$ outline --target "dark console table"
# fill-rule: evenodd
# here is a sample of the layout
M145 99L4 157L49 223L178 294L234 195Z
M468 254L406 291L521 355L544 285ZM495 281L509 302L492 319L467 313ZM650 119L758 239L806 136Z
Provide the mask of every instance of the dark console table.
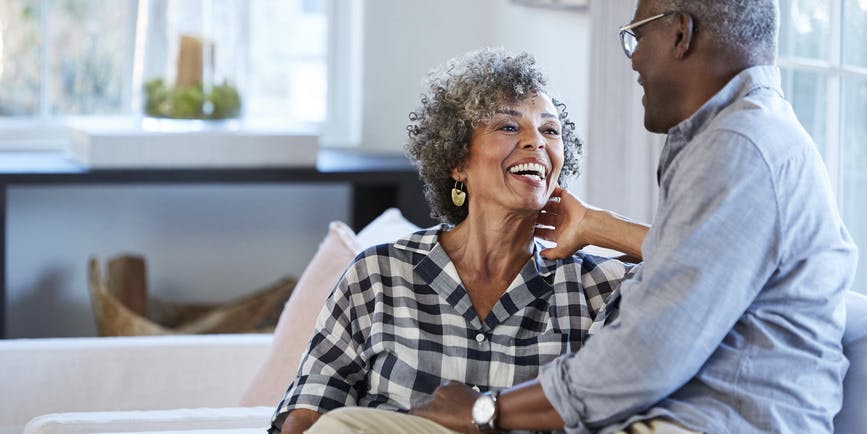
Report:
M383 155L353 151L319 150L316 167L256 168L187 168L107 169L91 170L55 153L12 153L0 154L0 247L0 338L6 338L6 229L7 191L10 186L33 185L101 185L124 184L290 183L327 183L346 184L351 186L350 225L357 231L389 207L398 207L407 219L421 226L433 225L416 171L404 157L396 155Z

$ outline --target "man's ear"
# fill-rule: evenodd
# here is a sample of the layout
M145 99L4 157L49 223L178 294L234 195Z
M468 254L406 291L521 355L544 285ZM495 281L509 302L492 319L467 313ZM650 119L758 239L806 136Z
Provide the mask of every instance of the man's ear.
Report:
M677 39L674 47L676 56L679 60L685 58L690 51L694 39L694 21L692 15L685 13L678 13L676 16Z

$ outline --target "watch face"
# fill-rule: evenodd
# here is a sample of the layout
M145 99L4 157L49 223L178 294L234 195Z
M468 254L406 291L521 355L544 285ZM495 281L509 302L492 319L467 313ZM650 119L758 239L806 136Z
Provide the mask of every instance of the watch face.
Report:
M478 424L486 424L492 419L495 412L495 402L489 395L481 395L475 402L472 408L472 416L474 421Z

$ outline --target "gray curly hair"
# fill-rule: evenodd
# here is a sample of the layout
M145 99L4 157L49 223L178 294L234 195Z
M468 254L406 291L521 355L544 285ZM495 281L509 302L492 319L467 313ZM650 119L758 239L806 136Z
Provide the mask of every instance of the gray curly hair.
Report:
M409 115L407 152L418 170L425 187L425 195L431 210L432 217L445 223L458 224L466 218L468 206L455 207L451 201L451 189L455 186L451 175L452 169L464 167L468 159L470 137L475 127L490 120L502 104L512 104L537 93L546 93L546 77L535 67L535 59L527 53L512 55L500 49L482 49L453 59L428 74L426 84L427 92L422 94L419 107ZM558 180L562 186L567 178L578 174L582 142L575 132L575 124L569 120L565 105L552 97L562 128L561 136L564 146L564 164Z
M763 64L772 64L776 60L779 13L776 0L658 0L656 4L660 11L676 11L690 14L696 22L696 27L707 33L724 45L732 48L752 65Z

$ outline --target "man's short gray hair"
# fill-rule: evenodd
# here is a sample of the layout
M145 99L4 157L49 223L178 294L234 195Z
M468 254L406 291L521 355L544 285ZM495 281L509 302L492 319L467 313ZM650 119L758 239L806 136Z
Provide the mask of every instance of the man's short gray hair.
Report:
M776 0L657 0L658 12L676 11L690 14L695 20L698 31L706 33L723 45L746 57L750 64L771 64L776 60L778 24L778 8Z

